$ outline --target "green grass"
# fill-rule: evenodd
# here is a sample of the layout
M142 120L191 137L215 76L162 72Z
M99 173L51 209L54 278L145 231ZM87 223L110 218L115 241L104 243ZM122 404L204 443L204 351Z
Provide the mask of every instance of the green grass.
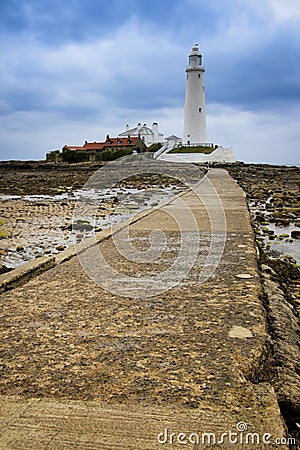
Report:
M153 143L155 144L151 144L148 148L147 151L150 152L155 152L159 150L163 145L162 143Z
M184 147L179 147L172 149L169 153L169 154L176 153L197 153L208 154L212 153L215 149L213 147L197 146L190 147L188 146L182 146Z

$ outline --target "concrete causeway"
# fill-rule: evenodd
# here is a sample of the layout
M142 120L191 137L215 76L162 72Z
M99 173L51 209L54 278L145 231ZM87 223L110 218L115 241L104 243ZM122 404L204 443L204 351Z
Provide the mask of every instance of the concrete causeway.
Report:
M2 293L1 330L0 432L0 449L82 449L143 450L165 448L250 448L285 448L286 430L270 380L270 349L253 233L244 192L224 169L212 169L195 190L188 190L167 202L160 208L144 214L129 227L129 237L121 229L112 237L105 231L98 239L100 253L121 278L100 276L100 287L90 277L99 277L99 267L93 253L83 250L79 261L72 248L41 272L35 270L34 277ZM156 229L162 230L165 235L152 235L153 239L162 239L162 256L149 252L149 234ZM121 254L130 244L150 258L146 263L142 256L130 260ZM172 269L181 247L185 247L178 271ZM121 283L129 277L139 278L140 284ZM91 265L89 277L81 265ZM0 281L9 286L8 278L1 277ZM211 243L211 222L214 228L213 239Z

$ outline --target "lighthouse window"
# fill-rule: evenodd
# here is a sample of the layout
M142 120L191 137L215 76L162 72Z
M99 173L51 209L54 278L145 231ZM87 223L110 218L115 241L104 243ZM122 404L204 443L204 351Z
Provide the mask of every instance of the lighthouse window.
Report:
M201 78L201 74L198 74L198 78Z
M200 106L199 111L200 112L202 112L202 108Z
M187 80L188 78L188 73L187 75Z

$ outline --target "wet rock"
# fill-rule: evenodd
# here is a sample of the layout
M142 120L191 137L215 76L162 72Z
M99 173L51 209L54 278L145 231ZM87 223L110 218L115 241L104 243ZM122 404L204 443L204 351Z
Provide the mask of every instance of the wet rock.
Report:
M78 231L89 231L93 230L93 226L91 225L89 221L82 220L78 220L72 225L72 229Z
M65 248L65 246L63 245L58 245L56 248L57 251L63 251Z
M291 238L296 239L300 239L300 230L295 230L291 231Z
M65 231L72 231L72 223L70 223L70 224L62 226L60 228Z
M274 204L268 203L267 203L265 207L267 209L265 210L272 211L275 209L273 205Z
M289 235L285 233L284 233L280 235L279 236L279 240L282 240L288 237L289 237Z
M266 221L265 220L265 215L260 212L257 212L256 215L256 220L261 223L262 222Z
M0 275L8 272L12 270L13 270L13 269L6 266L0 263Z
M276 219L275 222L276 225L279 226L285 226L290 224L290 219L279 218L281 219Z

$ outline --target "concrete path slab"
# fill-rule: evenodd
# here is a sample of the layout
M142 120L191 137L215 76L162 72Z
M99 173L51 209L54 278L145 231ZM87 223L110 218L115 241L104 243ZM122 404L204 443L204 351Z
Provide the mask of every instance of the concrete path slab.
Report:
M1 428L0 449L57 449L150 449L187 447L197 449L208 447L208 432L214 448L277 448L276 439L285 439L286 431L271 384L270 350L253 234L244 193L224 170L213 169L194 191L190 190L132 224L127 234L122 231L92 247L95 252L83 251L80 258L72 257L30 280L25 284L3 294L1 320ZM155 228L164 232L151 237L160 244L155 250L149 246L149 235ZM98 253L111 270L109 278L103 265L98 265ZM171 270L178 258L180 263L175 271ZM97 279L100 285L93 282L91 277ZM88 274L82 269L85 264Z

